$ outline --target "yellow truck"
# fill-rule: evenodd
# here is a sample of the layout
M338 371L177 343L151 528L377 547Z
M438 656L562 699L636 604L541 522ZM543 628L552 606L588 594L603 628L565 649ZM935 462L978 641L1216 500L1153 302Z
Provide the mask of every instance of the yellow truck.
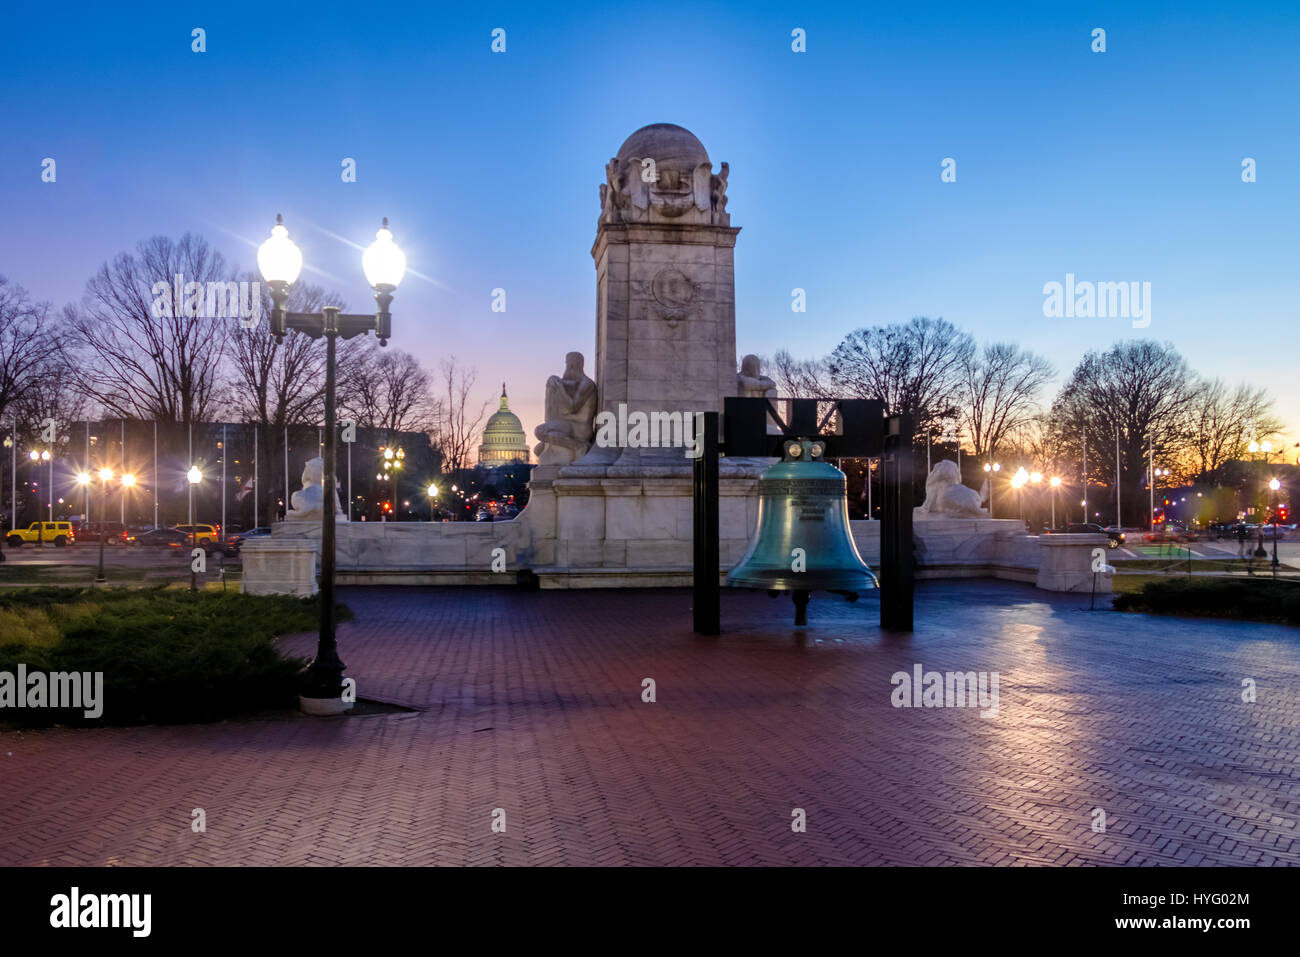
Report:
M10 547L19 547L25 543L49 543L59 547L75 544L75 533L72 523L67 521L32 522L27 528L10 530L5 540Z

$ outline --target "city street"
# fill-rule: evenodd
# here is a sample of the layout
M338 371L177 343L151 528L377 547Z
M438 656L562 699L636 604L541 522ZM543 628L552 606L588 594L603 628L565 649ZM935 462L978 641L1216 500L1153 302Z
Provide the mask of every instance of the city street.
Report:
M21 548L4 547L4 562L0 564L0 587L42 584L91 585L98 569L99 542L85 542L62 548L24 544ZM117 546L104 547L104 566L109 585L156 584L189 579L191 571L188 549L161 547ZM207 556L207 571L197 577L200 582L221 582L224 566L237 571L242 565L238 557L224 558L216 554Z

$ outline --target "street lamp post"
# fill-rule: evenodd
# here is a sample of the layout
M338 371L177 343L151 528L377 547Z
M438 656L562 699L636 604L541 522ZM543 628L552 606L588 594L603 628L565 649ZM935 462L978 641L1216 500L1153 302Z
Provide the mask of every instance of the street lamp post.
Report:
M1057 491L1062 483L1060 477L1053 477L1048 481L1051 488L1052 528L1056 530L1056 521L1055 504Z
M435 512L439 490L436 484L430 484L427 489L427 493L430 500L430 522L432 523L435 519Z
M995 485L994 479L996 473L1000 471L1001 467L1000 463L994 463L986 462L983 468L988 475L987 480L989 484L989 517L993 519L994 515Z
M120 479L121 491L121 507L122 523L125 527L125 500L128 490L134 488L136 481L135 475L129 474L122 474Z
M33 462L45 461L50 463L50 483L46 494L49 500L49 520L52 521L53 488L53 465L51 452L47 450L39 452L34 450L29 452L29 460ZM45 520L40 514L40 504L38 499L37 506L38 530L37 547L43 547L43 531Z
M1011 485L1017 492L1019 513L1019 517L1022 522L1024 521L1023 503L1023 489L1029 480L1029 473L1022 467L1017 470L1011 481Z
M105 583L106 579L104 564L104 553L106 534L104 517L107 513L106 496L108 483L112 480L113 476L112 470L106 467L100 469L98 474L101 484L100 502L101 506L99 541L98 570L95 581L100 584Z
M1270 497L1270 506L1273 528L1273 544L1271 565L1272 577L1277 578L1279 565L1278 550L1279 527L1276 503L1276 494L1280 488L1280 481L1275 477L1269 481Z
M202 481L202 473L197 466L191 466L187 473L187 478L189 494L188 503L188 519L191 530L192 544L192 550L197 547L197 530L194 522L193 499L194 488ZM195 592L197 588L197 582L192 553L190 562L191 570L191 592Z
M345 315L336 307L325 307L321 313L290 313L286 307L291 288L302 268L302 254L290 239L279 215L276 226L258 251L259 268L270 289L273 302L269 328L280 341L290 328L314 338L326 337L325 447L322 489L322 534L320 573L321 611L317 653L309 668L307 684L300 696L300 708L310 714L335 714L344 711L342 675L346 667L337 652L334 598L336 551L335 481L337 432L336 415L336 340L375 332L382 347L391 335L391 316L389 309L394 293L406 270L405 256L393 241L386 217L372 244L364 251L362 265L367 280L373 288L377 309L373 315Z

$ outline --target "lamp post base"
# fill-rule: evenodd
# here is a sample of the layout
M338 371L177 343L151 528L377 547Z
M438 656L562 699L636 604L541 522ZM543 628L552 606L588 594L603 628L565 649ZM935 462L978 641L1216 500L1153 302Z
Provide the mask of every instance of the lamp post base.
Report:
M317 698L300 695L298 700L300 711L305 714L316 716L330 716L342 714L350 710L355 706L355 702L344 701L342 697L326 698Z

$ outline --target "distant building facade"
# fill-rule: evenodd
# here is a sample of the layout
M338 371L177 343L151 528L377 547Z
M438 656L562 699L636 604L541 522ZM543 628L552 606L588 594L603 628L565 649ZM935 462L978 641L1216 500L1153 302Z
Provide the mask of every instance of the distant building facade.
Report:
M518 417L509 409L505 383L503 384L499 410L488 419L484 429L482 443L479 448L479 464L489 468L529 462L530 452L524 429Z

